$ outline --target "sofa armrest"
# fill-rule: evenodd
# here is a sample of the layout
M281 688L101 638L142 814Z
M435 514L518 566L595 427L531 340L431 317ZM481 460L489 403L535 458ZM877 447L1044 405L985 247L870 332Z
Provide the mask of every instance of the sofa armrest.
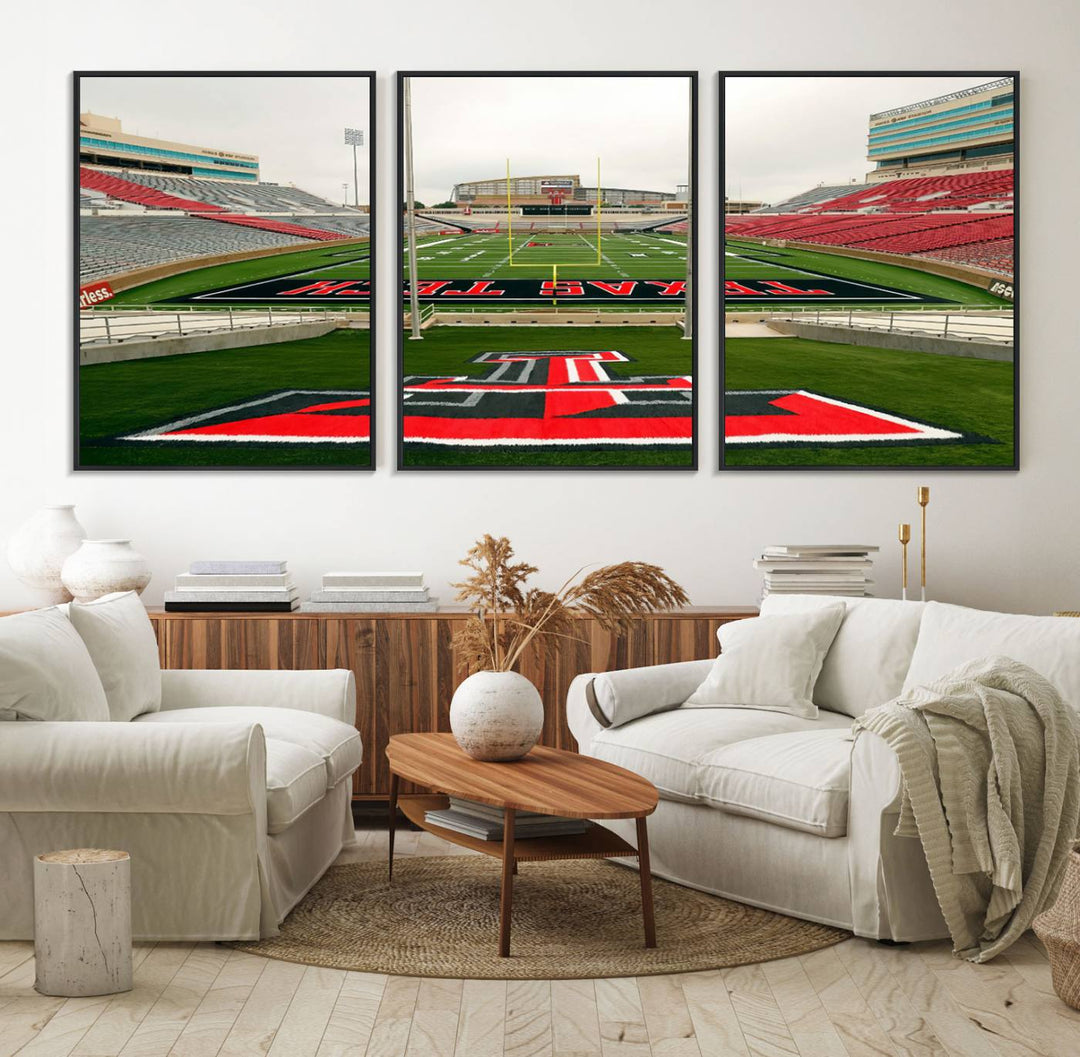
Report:
M576 676L572 681L567 693L566 712L567 725L578 744L578 751L587 755L593 737L605 728L593 715L587 702L586 690L597 673L587 673Z
M247 723L205 725L193 723L158 725L111 722L7 722L0 729L0 812L184 813L218 815L264 814L265 810L265 739L260 725Z
M217 706L254 706L287 708L313 712L354 725L356 717L356 687L353 673L346 669L314 670L266 670L262 669L210 670L167 669L162 671L162 711Z
M586 746L599 730L619 726L650 714L678 707L694 692L708 674L713 664L712 659L650 666L603 673L587 673L574 678L568 693L567 716L570 729L581 745Z
M896 835L902 792L902 779L898 759L888 744L875 732L857 731L852 751L848 833L850 882L852 894L853 931L860 936L904 941L947 934L918 838Z

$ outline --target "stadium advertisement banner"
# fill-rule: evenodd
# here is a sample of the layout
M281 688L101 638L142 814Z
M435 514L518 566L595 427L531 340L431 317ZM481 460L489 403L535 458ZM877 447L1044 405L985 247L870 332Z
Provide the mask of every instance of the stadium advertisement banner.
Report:
M107 73L75 74L76 105L72 133L79 169L73 204L78 259L74 469L368 470L374 468L372 229L374 173L374 74L364 73ZM154 129L154 139L138 135L138 129Z
M1018 76L1014 73L791 73L751 71L721 77L721 152L724 192L722 308L739 313L725 322L720 469L1015 469L1019 466L1016 319ZM735 202L755 202L750 212L737 211Z
M693 469L696 465L696 342L692 298L693 244L688 237L692 198L668 217L622 210L612 218L593 202L604 187L693 188L697 76L692 73L446 73L398 74L398 190L403 204L399 261L403 326L399 336L399 469ZM538 192L549 200L522 204L511 193L500 206L493 200L473 222L455 212L463 230L448 238L438 209L410 208L409 202L449 202L450 188L471 183ZM277 296L323 304L364 294L361 285L333 290L306 281ZM618 98L617 108L581 107L581 98Z
M80 287L79 294L79 310L87 309L115 297L115 294L109 282L101 281Z

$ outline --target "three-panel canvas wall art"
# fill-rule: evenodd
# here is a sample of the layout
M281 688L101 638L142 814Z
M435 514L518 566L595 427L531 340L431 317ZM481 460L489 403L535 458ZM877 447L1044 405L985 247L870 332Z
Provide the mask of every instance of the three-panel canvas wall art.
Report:
M76 468L373 469L373 301L374 74L316 74L86 73L75 75L76 261L78 279Z
M453 72L398 73L396 135L376 136L373 73L80 73L75 76L74 139L77 323L74 444L76 469L372 469L376 420L395 436L399 470L689 470L704 462L728 470L1016 468L1018 78L1014 72L726 73L719 78L719 199L710 231L699 224L698 86L695 72ZM375 408L375 161L378 148L395 152L393 287L384 294L385 328L398 339L391 406ZM719 416L708 422L698 415L701 352L719 367Z

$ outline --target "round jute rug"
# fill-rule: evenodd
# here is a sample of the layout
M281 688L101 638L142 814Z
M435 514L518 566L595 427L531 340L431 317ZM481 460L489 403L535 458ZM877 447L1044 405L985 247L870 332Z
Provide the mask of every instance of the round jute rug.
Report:
M388 885L386 864L382 860L334 866L288 916L277 936L262 941L234 943L237 949L271 958L318 966L409 976L500 979L592 978L659 974L720 968L802 954L842 941L849 933L711 896L656 878L654 884L658 948L645 950L637 872L604 860L521 863L514 881L510 958L497 957L500 863L485 856L406 857L396 861L393 886Z

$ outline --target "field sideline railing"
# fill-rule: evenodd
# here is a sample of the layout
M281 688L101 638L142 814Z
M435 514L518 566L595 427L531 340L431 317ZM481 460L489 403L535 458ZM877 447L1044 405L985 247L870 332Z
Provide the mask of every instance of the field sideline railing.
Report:
M893 333L920 334L941 338L976 339L990 343L1012 345L1014 341L1014 314L1012 308L992 308L942 312L940 307L925 305L901 310L825 309L820 307L800 306L781 312L772 312L762 315L765 321L783 321Z
M866 306L848 309L823 307L819 304L802 304L773 309L765 307L760 310L762 314L785 315L808 313L828 313L834 315L847 313L890 311L894 310L890 308L880 309ZM1012 315L1014 311L1013 306L979 305L962 306L950 305L947 310L948 314L955 315L975 314L986 315L999 314L1003 316ZM941 304L922 303L905 306L900 312L904 314L911 313L941 313L945 311ZM736 305L727 308L728 313L744 312L754 312L758 309Z
M164 337L176 337L224 331L243 330L332 321L354 318L358 313L356 309L315 307L282 309L269 307L245 309L226 307L210 309L199 306L181 306L164 310L150 306L124 305L84 312L79 317L80 345L111 344L137 339L143 340Z

